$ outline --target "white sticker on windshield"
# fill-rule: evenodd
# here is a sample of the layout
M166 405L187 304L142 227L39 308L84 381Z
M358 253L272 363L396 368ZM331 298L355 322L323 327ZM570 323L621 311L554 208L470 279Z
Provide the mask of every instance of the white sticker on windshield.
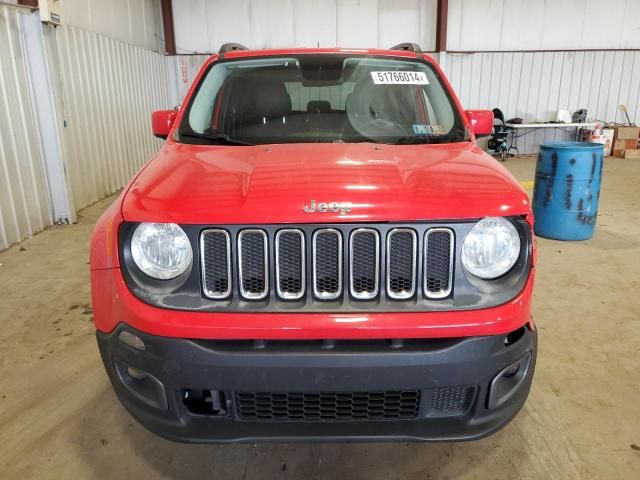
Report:
M425 73L424 72L408 71L375 71L371 73L374 84L412 85L428 85L429 83Z

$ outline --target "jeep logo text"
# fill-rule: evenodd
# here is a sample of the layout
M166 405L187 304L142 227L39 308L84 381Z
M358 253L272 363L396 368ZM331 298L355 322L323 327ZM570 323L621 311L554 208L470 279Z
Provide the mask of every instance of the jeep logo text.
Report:
M311 200L309 205L304 205L303 208L304 212L308 213L312 213L316 212L320 213L324 213L328 212L333 213L348 214L352 209L352 204L349 202L347 202L316 203L315 200Z

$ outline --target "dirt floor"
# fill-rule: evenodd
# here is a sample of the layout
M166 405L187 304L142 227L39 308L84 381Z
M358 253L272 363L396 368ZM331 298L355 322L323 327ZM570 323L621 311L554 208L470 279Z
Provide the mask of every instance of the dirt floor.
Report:
M93 224L112 197L81 212L78 224L52 228L0 254L0 347L0 477L4 479L180 478L271 479L417 479L448 478L623 479L640 478L640 267L640 161L607 158L596 234L592 241L568 243L539 239L539 263L533 316L540 330L540 354L529 402L513 422L494 436L477 442L458 444L285 444L202 446L175 444L154 436L137 424L119 404L103 371L94 336L88 274L88 241ZM525 157L507 161L507 165L530 191L535 159Z

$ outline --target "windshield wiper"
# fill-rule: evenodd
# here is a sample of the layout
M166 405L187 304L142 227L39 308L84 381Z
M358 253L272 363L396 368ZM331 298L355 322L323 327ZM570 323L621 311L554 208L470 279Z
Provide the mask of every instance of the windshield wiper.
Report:
M231 138L228 134L223 133L211 134L202 134L194 132L180 132L180 138L184 137L204 140L206 141L219 143L223 144L232 145L253 146L254 144Z

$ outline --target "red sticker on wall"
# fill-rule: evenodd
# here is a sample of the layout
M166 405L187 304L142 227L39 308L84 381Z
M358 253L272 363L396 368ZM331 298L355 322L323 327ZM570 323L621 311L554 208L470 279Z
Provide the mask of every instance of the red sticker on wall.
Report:
M187 72L186 66L184 62L180 64L182 65L181 66L182 80L184 83L188 83Z

